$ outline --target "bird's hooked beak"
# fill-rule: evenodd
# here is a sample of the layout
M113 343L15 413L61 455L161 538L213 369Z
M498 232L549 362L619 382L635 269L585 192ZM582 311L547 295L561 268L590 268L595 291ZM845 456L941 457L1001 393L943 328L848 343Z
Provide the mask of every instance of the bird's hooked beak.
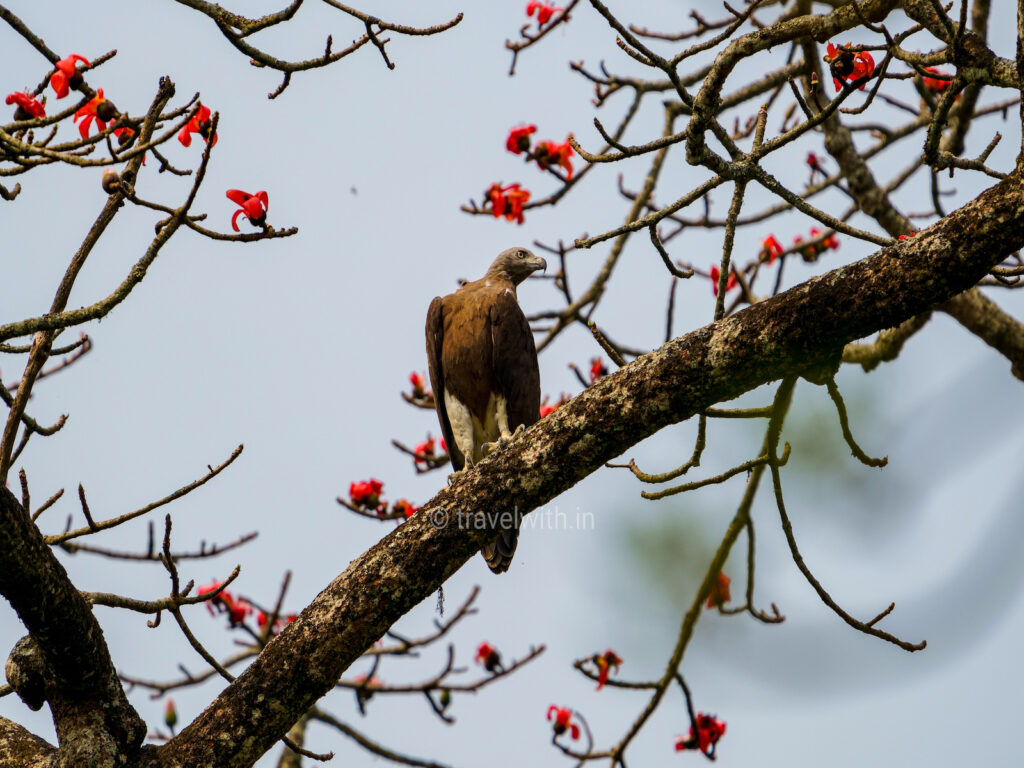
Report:
M547 264L545 259L539 256L533 255L530 263L534 271L540 270L546 273Z

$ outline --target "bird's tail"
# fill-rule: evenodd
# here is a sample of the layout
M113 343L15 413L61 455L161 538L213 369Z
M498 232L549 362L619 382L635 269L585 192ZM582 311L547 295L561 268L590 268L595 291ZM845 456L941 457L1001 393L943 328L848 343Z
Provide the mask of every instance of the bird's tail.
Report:
M481 552L489 568L495 573L502 573L508 570L516 550L518 538L518 525L512 528L502 530L494 540L482 548Z

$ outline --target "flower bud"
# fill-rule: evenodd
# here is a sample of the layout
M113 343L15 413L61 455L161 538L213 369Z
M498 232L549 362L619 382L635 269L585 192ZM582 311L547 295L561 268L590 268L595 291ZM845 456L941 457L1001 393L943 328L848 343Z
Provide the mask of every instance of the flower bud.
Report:
M109 100L104 100L97 105L96 110L96 115L98 119L104 122L109 122L115 119L119 114L119 113L115 105Z
M109 168L103 171L101 183L103 190L109 194L113 194L119 190L121 179L117 172Z

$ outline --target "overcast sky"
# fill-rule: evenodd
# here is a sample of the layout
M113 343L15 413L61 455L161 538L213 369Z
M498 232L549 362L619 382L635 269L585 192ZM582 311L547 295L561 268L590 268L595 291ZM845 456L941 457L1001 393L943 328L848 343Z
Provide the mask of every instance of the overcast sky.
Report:
M96 347L80 364L38 385L29 410L44 424L67 412L69 423L55 438L33 440L22 460L37 504L62 487L67 497L39 521L46 534L83 521L72 491L82 482L95 518L108 518L141 506L197 478L244 442L244 454L229 471L172 507L176 548L261 532L244 550L182 568L201 584L243 566L237 592L271 603L286 569L294 575L286 609L297 610L392 526L354 518L333 501L353 480L380 477L388 499L428 500L443 483L443 471L418 477L390 439L412 444L437 431L434 415L401 402L410 370L424 371L423 324L429 300L480 274L505 247L564 240L617 227L629 207L615 188L639 189L649 161L600 168L554 209L528 212L525 226L461 213L458 207L496 181L519 181L542 196L558 183L503 149L508 128L526 121L559 142L571 130L587 148L600 148L590 85L566 66L570 60L640 74L602 19L583 1L571 22L522 56L514 79L503 44L526 20L522 3L392 2L363 7L402 24L433 25L464 11L465 21L441 37L391 40L392 72L371 47L325 70L299 74L279 100L266 100L279 76L250 66L205 18L176 3L8 3L59 54L119 54L88 78L127 113L144 113L161 74L173 78L181 101L197 91L220 116L220 139L196 206L224 231L234 209L224 190L268 191L270 224L300 227L298 237L242 246L177 234L137 290L104 321L86 327ZM1007 362L942 315L908 345L900 359L869 374L845 368L839 376L861 446L891 460L883 471L863 467L850 457L826 393L801 381L785 436L794 450L783 480L797 535L810 566L850 612L866 618L896 601L885 628L929 647L914 656L850 630L820 602L792 564L765 488L755 507L759 544L758 599L776 603L788 621L772 628L739 617L704 616L682 667L700 708L728 721L720 766L1018 765L1019 638L1024 630L1020 557L1021 382L1010 377ZM659 503L643 502L631 474L607 468L552 502L568 525L527 525L510 573L497 578L475 557L444 588L451 607L481 584L480 610L453 634L459 663L471 668L475 645L487 639L510 659L543 642L547 652L521 673L452 704L456 726L442 725L419 698L374 699L364 720L344 693L327 698L324 708L396 749L452 765L563 765L543 716L550 703L583 711L603 748L618 740L644 706L643 697L594 687L571 669L572 660L613 647L624 659L623 678L660 676L698 578L742 495L743 479ZM43 313L71 255L105 201L96 170L48 168L23 178L20 198L0 204L5 279L0 286L2 323ZM668 277L645 236L632 240L596 319L617 340L648 349L663 341ZM97 609L118 670L164 680L204 665L170 621L148 630L144 617ZM84 306L111 292L149 242L155 217L131 208L119 216L81 273L70 303ZM59 555L80 588L155 600L170 589L161 566ZM308 3L293 23L258 40L281 59L318 56L330 32L337 49L362 31L327 8ZM703 757L672 754L674 736L687 732L686 713L674 691L633 747L631 764L699 763ZM568 367L600 353L587 333L573 328L541 355L542 389L553 397L580 389ZM713 424L699 477L716 474L758 452L762 425ZM717 18L715 3L611 3L625 21L671 31L689 27L691 7ZM651 472L674 468L690 454L695 426L672 427L627 454ZM37 84L49 65L5 26L4 93ZM696 277L679 288L676 334L710 322L714 303L707 281ZM1005 137L991 164L1008 170L1021 137L1013 116L977 122L967 153L975 156L998 129ZM700 231L672 241L672 254L706 268L720 256L720 233ZM656 199L667 203L705 177L673 149ZM443 647L417 660L386 664L378 676L393 683L426 679L443 665ZM815 133L768 165L785 183L802 190L805 152L822 148ZM140 195L177 206L188 182L157 173L152 161L139 178ZM337 753L336 765L369 762L344 736L312 725L306 746ZM224 625L196 607L187 616L199 637L220 656L235 649ZM93 540L110 548L143 549L147 523L141 519ZM0 712L53 739L49 716L0 698ZM1011 8L999 3L991 41L1001 55L1013 55ZM187 723L220 689L218 682L174 696ZM876 169L887 179L920 151L919 137L880 157ZM547 283L530 282L519 290L527 311L555 306L559 298ZM662 123L657 96L626 138L638 144L655 136ZM581 287L608 251L604 246L572 256L572 279ZM401 621L405 634L427 632L435 615L433 598ZM873 248L845 239L818 271L870 254ZM778 49L743 67L727 89L783 63ZM24 631L5 604L0 609L0 657ZM136 690L131 698L153 730L160 727L163 704ZM786 243L813 223L790 214L768 228ZM750 226L737 235L736 253L750 259L768 231ZM896 199L905 211L927 210L927 186L917 183ZM963 200L989 184L960 174L949 185ZM193 168L202 146L167 148L176 165ZM613 126L627 104L620 96L595 114ZM1000 291L992 296L1020 318L1024 309L1018 297ZM23 360L3 356L3 380L17 380ZM893 121L895 113L876 101L864 120ZM712 195L713 212L724 215L730 191ZM916 104L909 84L891 84L892 92ZM273 7L247 2L237 8L255 16ZM729 560L739 594L743 557ZM847 206L839 194L822 200L835 213ZM813 274L793 264L786 285ZM765 405L767 387L741 401ZM751 210L767 201L751 191Z

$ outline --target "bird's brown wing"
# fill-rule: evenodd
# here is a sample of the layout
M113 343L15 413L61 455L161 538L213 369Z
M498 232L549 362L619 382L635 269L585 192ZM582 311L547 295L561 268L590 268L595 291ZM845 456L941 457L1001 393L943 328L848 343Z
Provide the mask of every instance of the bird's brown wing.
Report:
M430 382L434 396L436 410L442 433L455 471L461 470L464 465L464 459L455 443L444 400L444 374L442 362L443 358L442 350L444 333L443 302L442 297L435 297L429 306L426 324L426 349Z
M520 425L530 426L538 421L541 396L538 357L531 329L511 290L502 290L495 298L489 310L492 341L492 361L494 376L506 401L510 429L514 431Z
M529 427L539 419L540 396L539 365L534 340L528 323L512 291L503 289L496 295L489 309L492 344L492 365L494 376L505 399L510 429L514 431L520 424ZM483 547L481 551L490 569L497 574L508 570L518 544L518 517L509 527L499 531L495 539Z

